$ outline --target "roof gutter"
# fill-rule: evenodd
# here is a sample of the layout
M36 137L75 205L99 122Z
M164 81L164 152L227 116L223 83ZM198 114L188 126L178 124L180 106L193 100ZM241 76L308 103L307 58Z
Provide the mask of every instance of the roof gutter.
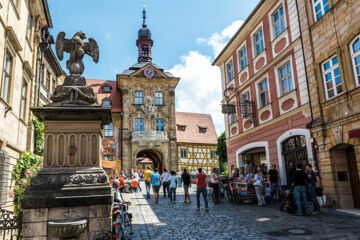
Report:
M44 9L45 15L48 25L49 28L53 28L52 22L49 9L48 6L47 0L42 0L42 2Z
M229 46L234 40L236 37L246 25L250 20L253 15L258 11L261 6L266 0L260 0L260 1L254 9L246 19L244 22L233 36L222 50L215 59L212 63L212 66L216 65L216 64L219 59L223 54Z

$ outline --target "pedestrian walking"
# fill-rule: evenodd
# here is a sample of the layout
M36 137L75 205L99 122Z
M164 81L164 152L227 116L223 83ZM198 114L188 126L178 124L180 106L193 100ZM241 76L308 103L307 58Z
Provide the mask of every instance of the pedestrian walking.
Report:
M320 212L320 207L316 194L316 187L317 183L316 176L315 172L312 170L312 166L311 164L307 164L305 165L307 176L308 176L307 183L308 191L311 197L313 203L314 209L312 213L312 214L316 214Z
M181 180L183 184L185 196L184 203L191 203L189 192L189 188L191 188L191 178L188 172L187 173L187 169L184 168L183 170L183 174L181 176Z
M150 181L150 177L152 174L152 170L151 172L150 167L147 167L147 168L144 173L144 178L146 190L147 193L146 198L149 199L150 199L150 187L151 189Z
M262 181L263 181L261 173L257 170L259 169L254 168L252 181L255 188L255 191L257 196L258 202L258 206L264 206L265 204L265 202L263 194L263 185Z
M160 186L161 185L160 180L161 176L160 175L158 172L157 168L155 168L154 171L155 172L151 174L150 179L150 184L152 185L154 198L154 204L158 204L158 201Z
M275 164L272 164L272 169L269 170L268 175L268 179L270 184L271 192L271 198L273 195L273 193L276 193L276 200L279 201L280 183L280 177Z
M176 192L178 177L177 179L176 173L175 171L171 171L171 176L169 178L170 197L170 202L171 202L175 203L176 201Z
M294 197L296 202L297 208L297 213L298 217L303 215L302 208L302 202L303 200L305 211L305 215L310 215L307 198L306 188L305 185L307 177L306 173L302 170L302 166L301 164L297 164L295 173L293 175L292 184L294 188Z
M166 198L166 196L170 197L169 188L169 179L170 175L167 171L167 169L164 169L164 171L161 176L161 182L163 186L163 197ZM166 193L167 191L167 195Z
M195 210L200 210L200 194L202 194L205 205L205 211L208 212L208 202L207 198L206 181L206 175L202 172L202 168L200 168L198 169L198 173L196 176L197 191L196 190L197 202L197 209Z

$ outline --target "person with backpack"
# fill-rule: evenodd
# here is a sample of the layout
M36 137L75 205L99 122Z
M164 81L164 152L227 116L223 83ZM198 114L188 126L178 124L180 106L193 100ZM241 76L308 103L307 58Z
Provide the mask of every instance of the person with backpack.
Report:
M176 172L175 171L171 171L171 176L169 177L169 181L170 197L170 202L175 203L176 201L176 191L178 178L177 180Z
M202 171L202 167L198 169L198 173L196 176L197 191L196 190L197 204L197 209L195 210L200 210L200 194L202 194L205 205L205 211L207 212L209 211L208 208L207 191L206 186L206 173L205 175Z

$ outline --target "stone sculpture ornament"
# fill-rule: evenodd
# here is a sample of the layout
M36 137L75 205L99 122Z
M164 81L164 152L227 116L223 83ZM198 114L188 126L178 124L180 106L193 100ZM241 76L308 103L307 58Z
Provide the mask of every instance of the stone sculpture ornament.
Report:
M63 84L57 87L50 99L54 101L48 105L60 106L69 104L74 105L97 105L97 98L91 87L86 85L86 79L82 75L85 68L82 59L86 54L92 57L94 62L97 63L99 59L99 48L97 42L93 38L89 38L88 42L85 42L86 34L79 30L70 40L65 38L66 34L63 32L59 33L56 40L56 52L59 60L63 60L64 51L70 54L70 58L66 63L66 67L69 71L70 75L66 76Z
M153 103L154 101L152 97L151 96L147 96L148 101L149 102L144 105L141 106L141 109L143 113L144 113L148 120L151 120L151 118L158 115L157 109L154 103Z

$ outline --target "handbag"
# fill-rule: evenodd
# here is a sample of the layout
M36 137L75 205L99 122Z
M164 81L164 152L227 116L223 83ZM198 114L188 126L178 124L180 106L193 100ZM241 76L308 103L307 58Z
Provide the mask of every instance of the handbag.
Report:
M317 196L321 197L323 194L323 188L319 187L316 187L315 191L316 195Z

